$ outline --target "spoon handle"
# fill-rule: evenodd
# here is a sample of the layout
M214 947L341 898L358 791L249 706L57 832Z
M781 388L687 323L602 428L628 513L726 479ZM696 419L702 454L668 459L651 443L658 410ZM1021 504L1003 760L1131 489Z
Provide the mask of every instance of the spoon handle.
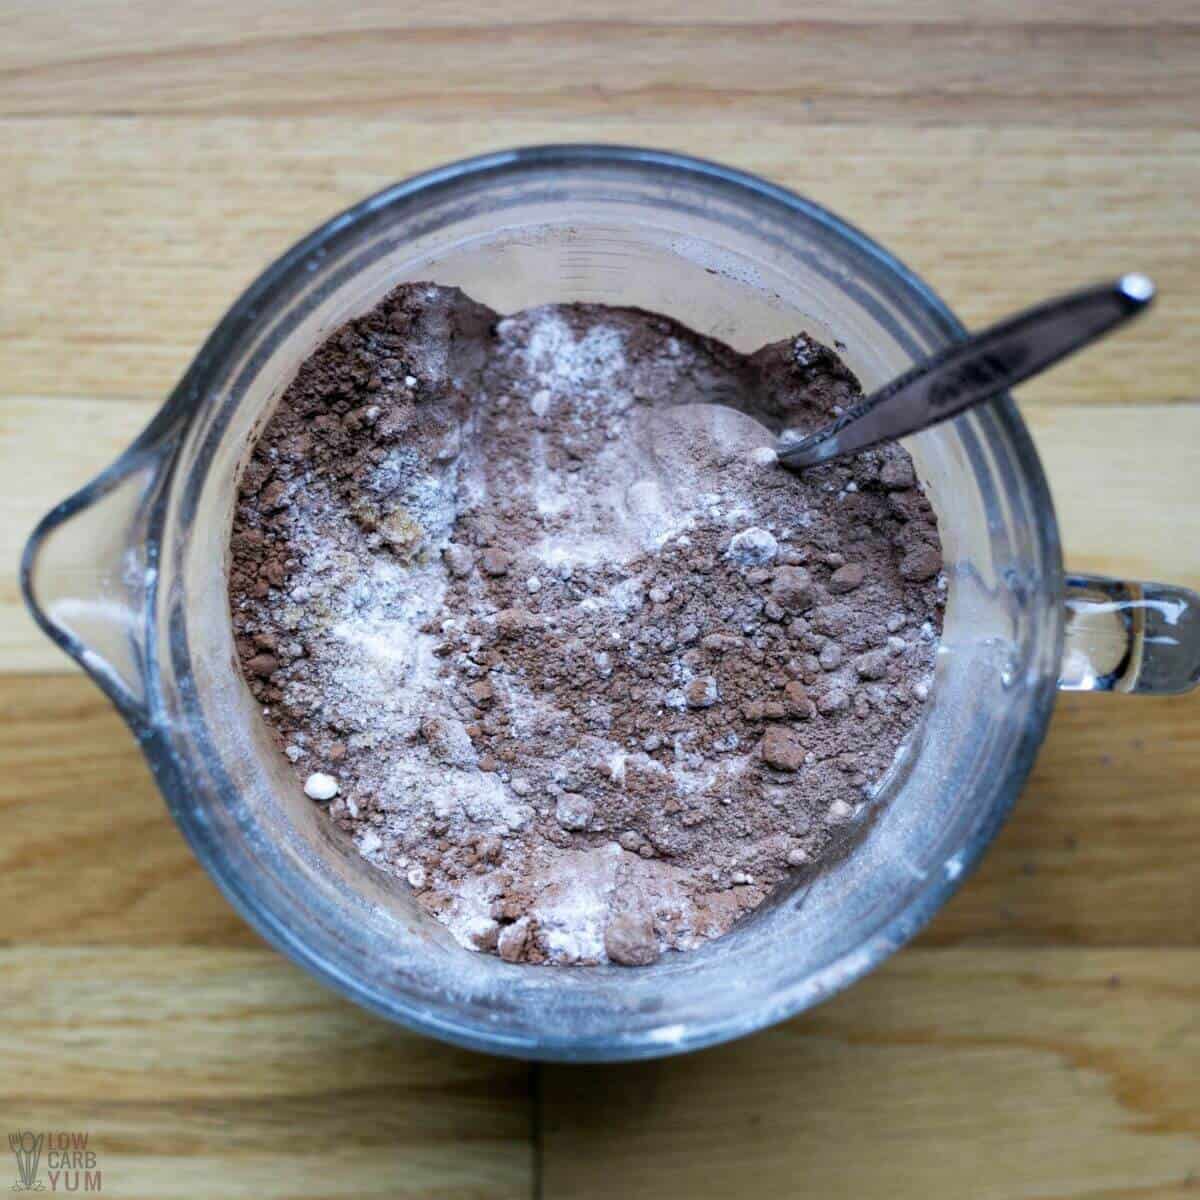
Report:
M952 346L910 369L842 414L833 423L803 438L781 434L777 448L780 462L795 469L817 465L888 440L899 439L947 419L1006 390L1097 339L1142 311L1154 297L1154 284L1144 275L1128 274L1113 282L1089 287L1036 305Z

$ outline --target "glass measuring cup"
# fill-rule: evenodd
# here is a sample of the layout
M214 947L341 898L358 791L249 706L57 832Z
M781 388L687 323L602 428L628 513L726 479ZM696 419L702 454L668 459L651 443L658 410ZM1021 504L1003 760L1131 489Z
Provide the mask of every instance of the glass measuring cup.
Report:
M368 865L293 786L235 669L225 594L225 550L237 470L249 440L303 359L328 332L403 280L435 279L502 311L566 299L642 305L746 349L803 329L838 342L868 389L960 335L961 327L928 288L878 246L818 207L753 177L689 158L635 149L583 146L530 148L457 163L386 190L327 223L270 267L228 312L152 424L114 465L43 519L26 547L22 584L37 621L104 688L138 737L174 818L225 895L270 942L360 1003L419 1030L479 1049L547 1059L616 1060L682 1051L740 1035L800 1011L851 982L905 942L943 903L993 838L1025 780L1059 688L1182 691L1200 675L1196 596L1180 588L1063 576L1054 512L1035 451L1014 406L1006 399L915 438L910 447L940 518L951 585L942 650L926 711L903 759L888 778L854 855L813 879L799 879L724 938L645 968L536 969L466 952L413 902L405 886Z

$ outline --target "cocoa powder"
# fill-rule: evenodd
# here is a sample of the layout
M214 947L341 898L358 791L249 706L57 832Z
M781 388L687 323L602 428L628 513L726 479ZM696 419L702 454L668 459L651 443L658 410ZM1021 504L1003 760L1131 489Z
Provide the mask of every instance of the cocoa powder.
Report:
M328 814L372 864L401 879L462 944L516 962L644 964L723 933L796 869L812 870L837 850L840 834L863 814L927 696L945 592L935 518L903 449L892 445L798 475L780 468L760 425L713 403L748 388L799 430L815 428L861 394L838 355L803 334L745 357L660 315L594 305L549 306L502 318L453 289L413 283L336 333L304 363L255 445L242 473L231 539L230 604L242 672L302 786L316 774L337 782Z

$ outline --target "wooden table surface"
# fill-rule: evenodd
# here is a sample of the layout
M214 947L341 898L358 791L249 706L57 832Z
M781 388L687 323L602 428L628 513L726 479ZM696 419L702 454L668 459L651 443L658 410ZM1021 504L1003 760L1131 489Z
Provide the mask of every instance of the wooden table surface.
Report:
M412 10L392 3L9 0L0 7L0 788L0 1127L88 1132L106 1195L147 1197L752 1197L1147 1198L1200 1194L1200 699L1063 698L1029 788L982 868L920 938L875 975L807 1016L732 1046L636 1067L543 1068L470 1054L399 1032L332 995L258 941L216 892L169 821L131 738L97 692L32 628L17 597L16 556L35 518L110 460L146 421L216 319L266 263L323 218L398 177L468 153L521 143L597 139L674 148L724 160L794 187L845 215L901 254L974 324L1082 280L1141 268L1160 282L1161 304L1133 330L1021 390L1019 400L1046 462L1073 565L1200 586L1200 237L1200 10L1194 0L907 0L760 0L755 4L525 0L490 9L457 0Z

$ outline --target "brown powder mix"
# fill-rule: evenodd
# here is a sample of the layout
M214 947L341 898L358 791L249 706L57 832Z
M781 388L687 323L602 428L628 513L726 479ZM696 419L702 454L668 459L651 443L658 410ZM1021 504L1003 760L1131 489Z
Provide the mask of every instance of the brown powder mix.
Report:
M710 404L748 389L803 431L826 421L861 392L835 353L803 335L746 357L650 312L585 305L549 306L502 318L455 290L417 283L396 288L374 311L338 330L298 371L243 468L231 542L230 597L240 666L301 785L318 796L338 788L328 814L376 867L399 877L463 945L525 962L642 964L724 932L792 871L817 866L868 804L927 695L945 591L935 519L904 451L894 445L796 476L776 464L767 432L748 418Z

